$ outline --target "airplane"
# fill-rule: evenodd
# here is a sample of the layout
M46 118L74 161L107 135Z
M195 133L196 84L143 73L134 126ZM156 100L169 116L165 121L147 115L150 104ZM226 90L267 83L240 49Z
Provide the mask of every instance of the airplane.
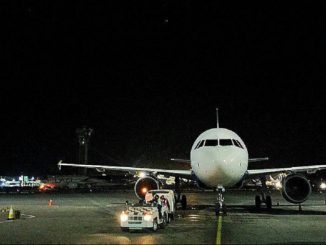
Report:
M190 164L189 169L185 170L179 170L147 168L101 165L90 165L59 162L58 165L59 169L64 166L87 168L94 168L100 172L107 171L127 171L131 172L142 171L149 174L140 178L135 182L134 191L138 198L143 199L147 191L160 188L160 184L156 175L161 174L168 176L175 176L175 188L180 198L180 178L195 180L199 188L217 189L217 201L215 204L215 213L226 213L223 194L226 188L237 186L241 187L246 180L253 179L261 179L260 195L255 195L255 206L259 209L264 202L268 210L272 208L272 200L266 185L266 175L283 173L287 176L282 179L282 196L289 202L295 204L300 204L307 200L311 194L312 188L309 180L304 173L314 173L320 170L326 169L326 165L299 166L295 167L259 169L248 169L248 163L268 160L268 158L249 158L247 147L241 138L235 132L228 129L219 127L218 116L218 109L216 109L217 121L217 127L209 129L200 134L194 142L190 152L190 160L186 159L171 159L171 160ZM186 195L182 195L180 200L183 209L186 209L187 203Z

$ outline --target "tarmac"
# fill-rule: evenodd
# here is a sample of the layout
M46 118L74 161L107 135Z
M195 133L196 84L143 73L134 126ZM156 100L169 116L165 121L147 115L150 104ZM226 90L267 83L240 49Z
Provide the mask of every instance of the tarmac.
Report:
M277 191L272 194L273 202L273 210L267 210L264 206L259 210L253 207L255 191L228 191L225 195L225 202L228 208L227 216L216 216L213 203L216 199L216 192L186 192L189 206L187 210L178 209L176 217L165 229L160 229L156 232L122 232L119 223L119 216L125 205L125 201L138 202L132 190L123 190L104 193L76 193L4 194L0 194L0 210L11 206L22 213L20 219L12 220L7 220L7 212L0 212L0 244L7 244L314 244L326 244L326 209L325 200L326 194L315 193L302 206L302 211L295 205L287 203ZM49 207L49 200L53 201Z

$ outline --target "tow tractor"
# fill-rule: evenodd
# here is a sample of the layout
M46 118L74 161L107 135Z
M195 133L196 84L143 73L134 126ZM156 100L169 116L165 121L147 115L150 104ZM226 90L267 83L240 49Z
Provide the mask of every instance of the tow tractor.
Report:
M161 215L159 212L158 207L153 205L149 203L148 198L145 202L132 205L127 204L126 209L121 213L120 218L121 231L138 230L148 229L156 232L160 228L164 228L170 221L173 216L175 208L174 195L173 191L167 190L153 190L148 194L147 198L151 195L159 194L159 196L164 195L168 201L169 205L163 203L161 209ZM172 194L172 197L167 197Z

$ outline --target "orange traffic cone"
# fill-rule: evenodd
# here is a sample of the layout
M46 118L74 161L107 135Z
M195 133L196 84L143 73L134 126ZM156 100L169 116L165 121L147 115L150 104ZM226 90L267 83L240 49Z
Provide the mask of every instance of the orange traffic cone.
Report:
M48 202L48 206L52 206L53 204L53 200L51 198Z
M14 220L14 211L11 205L9 212L8 219L9 220Z

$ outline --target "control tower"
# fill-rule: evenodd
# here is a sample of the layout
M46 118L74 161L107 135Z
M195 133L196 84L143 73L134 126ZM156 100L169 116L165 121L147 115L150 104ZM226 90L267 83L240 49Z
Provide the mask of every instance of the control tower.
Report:
M86 126L82 128L77 128L76 131L77 136L79 145L78 162L80 164L88 164L88 155L89 141L92 134L93 130L92 128L87 128ZM87 168L85 168L81 171L79 172L80 174L87 175Z

